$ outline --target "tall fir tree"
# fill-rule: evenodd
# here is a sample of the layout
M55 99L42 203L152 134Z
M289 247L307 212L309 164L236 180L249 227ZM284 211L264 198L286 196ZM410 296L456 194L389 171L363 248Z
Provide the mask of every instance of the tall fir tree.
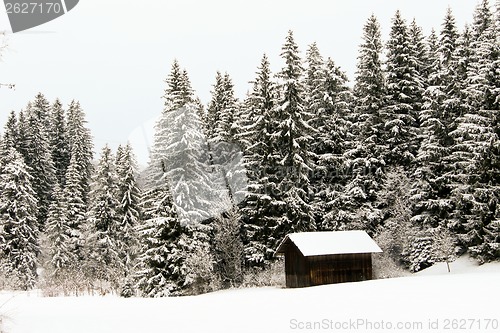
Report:
M456 25L456 21L452 11L450 7L447 10L442 26L440 37L440 45L439 49L441 56L441 62L444 67L448 66L454 62L454 54L457 42L459 35Z
M457 79L457 69L458 63L456 50L458 45L459 33L456 26L455 18L450 7L448 8L442 25L442 29L440 35L440 45L439 49L441 61L439 79L442 86L442 90L446 97L443 103L443 120L446 127L451 131L455 129L457 125L455 120L464 113L463 106L461 102L461 94L459 82ZM447 144L452 145L452 140Z
M61 103L57 98L51 108L49 134L52 158L55 170L56 177L60 186L65 186L65 176L70 160L70 154L69 139L67 136L66 128L67 128L65 112Z
M63 191L63 195L66 199L67 211L67 215L66 215L68 226L70 230L69 235L69 243L70 251L76 255L79 261L83 260L84 254L82 250L84 241L84 236L82 232L84 230L85 226L88 209L87 204L85 200L88 200L86 189L82 185L82 176L80 172L81 168L77 158L77 154L72 155L65 177L66 183Z
M150 155L150 160L146 170L146 180L145 187L141 197L141 208L143 212L143 222L137 229L140 240L140 254L135 268L137 282L136 286L142 296L151 297L168 296L174 289L179 290L174 273L179 273L184 257L180 256L178 261L174 261L172 255L179 252L177 242L182 233L172 198L168 181L165 176L165 168L161 148L165 146L162 129L168 126L165 115L168 110L177 110L176 104L184 105L183 101L178 98L183 95L178 92L182 73L176 60L174 62L166 80L167 86L164 96L164 110L155 126L154 142Z
M383 124L380 111L386 104L386 85L384 73L382 66L382 55L383 47L381 39L380 25L376 17L373 14L367 21L363 29L363 42L360 46L357 67L354 89L354 94L356 98L356 110L359 134L362 140L369 140L370 145L374 145L376 149L370 149L376 157L383 155L381 149L377 147L383 131Z
M208 107L208 127L214 129L208 131L208 146L210 150L210 162L215 172L220 178L217 182L224 185L233 203L236 204L244 200L246 192L246 180L245 171L242 165L242 152L244 141L242 134L245 121L240 116L241 109L234 95L234 86L230 77L227 73L223 75L218 72L216 76L216 81L212 95L212 99Z
M500 47L498 43L498 28L495 23L494 16L490 9L488 0L483 0L475 10L473 23L471 27L471 53L468 76L469 80L467 90L468 104L478 108L489 110L499 109L498 96L497 92L500 86L499 61L500 51Z
M457 128L449 134L455 139L456 144L451 155L449 171L451 180L452 198L454 204L453 217L454 230L458 233L462 245L470 248L472 253L483 259L488 257L485 250L485 234L490 234L489 230L498 219L497 202L497 197L499 189L498 182L499 151L500 143L498 138L494 132L493 119L490 113L483 110L472 110L459 118ZM498 239L498 231L495 226L492 231L496 233L493 238Z
M36 193L32 186L33 176L30 175L30 169L24 162L22 156L13 148L9 148L6 153L0 174L0 251L1 255L0 268L4 277L10 281L11 287L27 290L33 288L37 281L38 256L40 252L39 239L39 224L37 220L38 212Z
M382 55L383 47L381 39L380 24L375 16L371 14L363 28L363 41L359 48L357 67L354 89L355 103L355 113L353 133L356 137L354 142L345 153L347 172L348 177L345 188L335 204L337 208L337 222L336 229L345 229L350 228L371 230L380 220L377 210L373 205L376 195L380 188L385 165L384 156L387 156L387 147L382 139L384 134L384 125L381 112L386 105L387 90L385 76L382 66Z
M451 192L450 181L446 166L443 162L450 153L449 140L450 142L449 130L444 120L444 112L443 105L446 98L441 86L430 85L424 94L424 103L420 115L420 135L421 143L416 158L410 193L411 221L412 227L420 231L411 237L412 244L406 252L405 256L413 269L419 269L432 265L435 258L430 252L432 243L430 239L433 232L440 229L447 230L452 227L452 213L453 203L450 196ZM418 255L419 248L423 250L423 255Z
M465 26L457 41L457 46L455 50L455 57L456 61L454 73L455 74L453 78L456 83L454 84L457 98L460 102L463 112L467 112L472 106L473 94L470 93L472 86L468 86L470 82L469 77L471 73L471 61L473 60L472 43L472 38L470 29L468 25Z
M9 150L9 148L17 148L18 144L18 125L16 112L12 111L9 116L5 125L4 128L3 136L1 144L2 148L5 152Z
M50 127L50 104L49 102L42 93L38 93L35 97L31 104L31 106L28 110L40 121L41 129L42 127L47 134Z
M196 278L190 279L195 269L187 259L200 248L206 249L208 244L207 234L210 228L206 223L210 217L213 188L209 184L210 176L207 169L208 151L199 116L200 112L198 105L193 102L192 92L186 72L180 72L174 62L172 70L167 80L164 109L156 125L154 143L148 168L148 184L143 196L144 224L139 229L141 234L143 253L138 260L138 287L142 295L153 297L184 293L195 283ZM180 81L178 85L173 84Z
M278 95L276 108L277 126L274 130L272 135L277 156L279 156L279 163L277 167L281 169L278 179L278 189L282 203L282 216L275 231L274 238L278 241L288 233L315 230L314 218L310 203L310 183L309 178L312 168L312 153L309 147L312 138L310 134L313 130L308 123L312 115L307 112L304 99L305 89L303 82L304 71L298 48L293 36L293 32L289 31L282 49L281 56L286 64L277 74L278 82L277 91Z
M426 65L425 70L426 75L423 76L426 78L426 83L425 85L426 89L430 86L435 86L440 84L440 79L439 74L441 71L441 62L439 48L439 40L437 35L434 29L432 29L430 34L427 38L426 43L428 52L427 57L427 61Z
M18 152L22 155L23 159L26 159L27 153L28 140L27 127L28 129L26 114L25 115L25 110L20 110L18 114L17 129L17 143L16 148ZM31 103L28 103L27 108L29 109Z
M85 243L86 263L88 266L85 272L90 275L90 278L109 282L116 288L119 286L119 282L125 273L124 263L120 257L120 250L125 247L119 230L120 224L120 217L117 210L119 209L120 203L118 199L118 188L116 171L114 163L114 158L109 147L106 145L102 148L100 158L97 165L93 179L92 190L90 194L90 205L88 225L86 228Z
M155 146L155 151L161 158L163 176L171 189L178 216L183 226L199 223L209 218L211 206L213 188L211 182L211 176L208 169L209 158L207 141L202 129L202 125L193 104L189 103L177 110L165 110L162 116L167 127L158 129L158 134L161 139L161 145Z
M346 164L348 157L346 153L356 144L356 138L351 132L353 125L353 104L354 100L352 92L348 84L348 79L345 73L336 65L332 59L328 58L325 65L324 109L323 114L319 115L319 125L317 129L322 135L318 161L319 170L322 177L322 184L320 191L316 193L316 202L320 202L324 215L317 223L320 230L338 230L344 222L337 214L342 207L341 198L348 182Z
M177 218L171 195L167 187L163 188L158 187L147 190L143 195L142 200L143 222L137 229L141 242L140 241L141 248L135 268L135 272L137 281L136 285L140 295L147 297L156 297L169 296L179 291L183 283L182 274L182 267L185 260L185 255L181 250L179 246L179 240L183 233L179 222Z
M324 61L322 56L316 43L312 43L309 47L306 54L306 61L307 65L305 81L305 102L308 112L316 116L312 118L311 125L316 128L319 125L315 124L318 115L322 114L323 101L324 97L325 79ZM315 142L320 141L318 137L320 132L316 132L319 134L314 136Z
M69 226L67 218L68 214L67 207L67 200L64 195L64 191L57 183L54 189L54 199L50 206L47 220L45 233L46 237L46 246L48 251L47 262L49 269L48 273L54 278L65 277L68 272L74 269L78 259L73 251L71 240L73 229Z
M415 19L413 19L408 28L412 60L415 63L413 65L415 69L417 81L419 81L418 89L414 92L415 100L415 117L418 118L418 112L421 108L423 101L423 94L428 85L428 79L433 73L436 70L430 66L431 61L430 48L426 41L421 28L417 23Z
M387 48L387 106L384 110L385 132L385 137L390 149L386 159L389 165L399 165L408 168L414 159L418 145L416 138L416 130L418 123L418 106L421 102L421 96L423 89L423 83L418 71L418 60L411 44L411 40L405 20L401 16L398 10L393 20Z
M125 146L117 151L116 162L116 169L118 186L117 197L120 203L118 214L121 220L118 227L118 237L122 246L118 248L119 255L125 268L125 272L129 277L139 251L139 240L136 230L141 220L141 206L140 208L141 192L137 183L137 164L132 150L132 146L129 143Z
M85 115L78 101L72 101L68 107L67 128L67 137L70 155L70 161L64 176L65 184L63 191L66 199L67 211L67 222L71 232L69 233L70 237L69 246L79 261L84 259L83 247L84 243L84 232L88 212L90 185L92 173L93 146L90 131L86 126ZM82 268L77 265L75 269Z
M32 183L33 188L37 194L38 203L39 207L38 212L38 220L40 225L40 229L43 230L49 207L52 200L52 191L56 181L55 172L48 135L48 129L46 127L49 109L48 102L42 97L39 94L35 100L27 110L26 137L24 151L24 157L25 163L30 167L33 178Z
M326 152L329 141L330 131L324 131L326 124L332 121L331 114L326 114L331 110L326 110L325 106L326 88L326 81L325 64L318 47L316 43L312 43L309 47L306 53L306 61L307 67L305 73L305 87L304 102L306 110L312 116L308 124L315 130L310 133L312 138L310 146L313 154L311 159L313 172L310 173L311 190L315 194L312 203L314 213L315 223L316 224L323 220L325 212L323 203L324 201L320 193L324 188L324 171L326 171L324 165L320 165L319 159L323 157Z
M81 198L84 204L88 205L88 197L90 189L90 184L93 168L92 164L93 154L93 146L92 137L90 131L86 126L85 114L78 101L73 100L70 104L67 111L67 136L69 144L70 158L70 163L73 159L73 168L76 168L76 174L72 176L79 178L78 185L81 189Z
M249 183L246 203L242 210L244 221L245 262L250 266L261 265L273 256L275 242L272 237L274 229L277 225L280 217L280 201L277 190L277 168L278 160L275 152L274 141L272 134L276 125L277 119L275 115L276 91L276 86L273 81L268 57L264 53L254 81L252 89L246 101L248 116L248 124L245 129L244 138L247 143L245 153L245 166Z
M452 191L452 198L455 205L453 214L456 231L460 234L461 244L468 247L472 254L478 257L483 262L495 257L498 253L497 247L500 236L498 228L498 211L497 207L499 190L498 183L499 149L500 145L498 136L495 132L495 123L498 111L492 103L491 92L495 90L494 85L489 85L488 74L498 55L498 46L496 42L495 27L493 17L489 7L488 1L484 0L478 6L474 14L474 20L471 27L468 52L461 52L462 58L459 63L466 63L462 66L463 80L467 83L461 91L465 91L463 115L456 119L457 126L450 134L456 142L449 161Z
M213 84L213 89L211 92L211 100L208 105L206 118L207 124L207 135L210 140L214 140L219 135L218 131L226 126L222 126L223 118L222 120L223 107L225 106L224 81L224 77L221 72L217 71L214 86Z

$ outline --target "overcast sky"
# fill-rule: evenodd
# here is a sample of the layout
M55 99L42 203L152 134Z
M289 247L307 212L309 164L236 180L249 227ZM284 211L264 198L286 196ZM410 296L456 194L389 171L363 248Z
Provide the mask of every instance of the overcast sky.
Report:
M208 103L216 71L227 71L233 78L237 96L243 99L264 52L268 54L273 70L277 71L282 65L279 53L288 30L293 29L303 57L309 44L316 41L324 57L332 57L347 73L350 79L354 79L357 53L365 20L374 12L382 26L383 39L387 39L392 17L398 8L409 22L414 18L427 35L433 27L439 32L447 7L452 7L459 29L472 20L472 12L479 1L473 0L448 1L438 0L365 0L361 1L319 0L306 1L284 0L220 0L214 1L170 0L82 0L73 10L58 19L22 33L8 34L9 48L0 63L0 83L16 83L16 91L0 87L0 124L2 128L10 110L20 111L40 91L52 102L58 96L66 106L73 99L79 100L85 111L98 151L105 142L114 147L131 139L136 148L139 159L143 165L147 160L146 146L151 142L147 139L152 121L163 110L161 98L172 61L178 59L182 67L187 69L194 89L204 103ZM0 30L11 31L4 7L0 4Z

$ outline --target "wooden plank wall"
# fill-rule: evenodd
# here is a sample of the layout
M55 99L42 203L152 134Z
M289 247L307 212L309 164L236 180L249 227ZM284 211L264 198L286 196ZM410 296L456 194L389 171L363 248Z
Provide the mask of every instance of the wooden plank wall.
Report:
M371 254L346 254L323 256L315 256L307 258L310 270L310 286L327 284L368 280L372 278L372 267Z
M332 255L304 257L292 241L286 244L285 255L286 288L294 288L346 282L354 282L372 279L372 259L370 253L364 254L350 254Z
M285 252L285 265L286 283L286 287L289 288L306 287L311 285L310 280L309 265L306 259L291 240L287 245Z

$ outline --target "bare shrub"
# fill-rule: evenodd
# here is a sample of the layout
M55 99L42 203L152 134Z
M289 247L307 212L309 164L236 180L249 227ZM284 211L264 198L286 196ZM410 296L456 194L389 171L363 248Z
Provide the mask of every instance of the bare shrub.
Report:
M266 286L281 287L285 287L285 280L284 259L279 258L269 263L263 267L251 267L246 269L243 276L243 280L242 287L262 287Z
M243 244L240 237L240 215L236 207L233 208L216 218L214 225L215 232L214 243L215 273L221 284L221 289L238 287L242 283L243 277L243 271L242 271L244 251Z

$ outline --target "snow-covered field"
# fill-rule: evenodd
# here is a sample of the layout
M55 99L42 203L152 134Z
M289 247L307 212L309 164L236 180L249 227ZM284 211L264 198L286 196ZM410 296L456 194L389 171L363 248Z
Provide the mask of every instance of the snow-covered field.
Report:
M500 262L478 266L466 256L451 264L452 273L447 273L446 264L441 264L409 277L333 285L300 289L289 289L265 288L232 290L192 297L152 299L125 299L112 296L61 297L53 298L41 297L38 292L16 293L1 292L0 304L6 303L1 307L3 333L65 333L192 332L235 332L250 332L254 333L303 331L372 332L400 331L405 332L500 332L500 313L498 303L500 296Z

